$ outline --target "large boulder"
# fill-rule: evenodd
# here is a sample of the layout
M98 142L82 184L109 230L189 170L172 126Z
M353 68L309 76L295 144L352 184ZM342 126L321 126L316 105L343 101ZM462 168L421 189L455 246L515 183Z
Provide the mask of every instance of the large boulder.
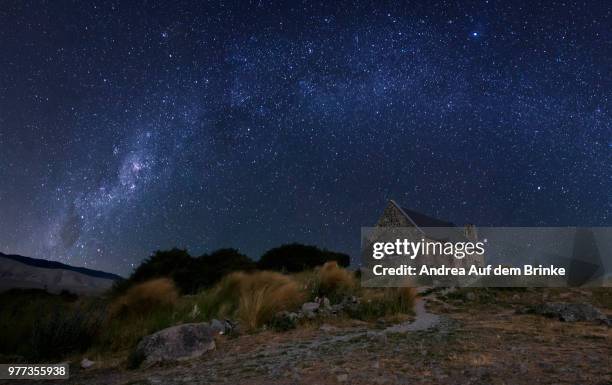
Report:
M214 335L218 333L206 323L187 323L167 328L145 337L140 341L131 357L130 363L132 367L144 366L147 367L160 363L170 361L179 361L198 357L211 350L215 349Z
M560 319L558 320L566 322L587 321L599 321L607 324L611 323L607 316L598 309L587 303L571 303L559 302L555 303L550 302L537 305L528 308L525 312Z

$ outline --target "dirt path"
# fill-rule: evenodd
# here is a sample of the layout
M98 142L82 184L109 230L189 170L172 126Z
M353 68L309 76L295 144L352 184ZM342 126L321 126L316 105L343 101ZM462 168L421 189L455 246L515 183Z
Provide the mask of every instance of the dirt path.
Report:
M391 326L385 329L384 332L389 333L403 333L421 331L425 331L436 327L441 324L441 318L439 315L428 312L426 308L426 299L420 298L416 300L415 309L415 317L414 321L409 321Z

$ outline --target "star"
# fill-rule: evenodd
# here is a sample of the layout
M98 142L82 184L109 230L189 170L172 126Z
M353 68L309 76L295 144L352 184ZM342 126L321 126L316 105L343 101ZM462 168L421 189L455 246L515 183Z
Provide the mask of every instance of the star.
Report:
M609 157L611 116L608 106L610 86L605 58L612 56L607 40L600 38L607 14L571 1L551 12L543 5L520 0L510 13L506 6L490 4L478 10L425 3L417 11L381 5L340 7L350 13L331 14L327 7L314 3L301 9L269 4L264 14L257 4L186 1L164 5L164 13L145 3L139 13L128 7L95 7L77 3L68 11L47 3L14 2L4 7L0 33L6 53L0 76L0 166L0 210L5 231L0 231L0 251L51 259L127 274L155 249L188 247L195 256L223 247L234 247L256 259L271 247L299 241L360 256L359 228L373 224L390 197L415 210L460 224L471 222L481 226L611 226ZM33 24L45 33L32 34Z

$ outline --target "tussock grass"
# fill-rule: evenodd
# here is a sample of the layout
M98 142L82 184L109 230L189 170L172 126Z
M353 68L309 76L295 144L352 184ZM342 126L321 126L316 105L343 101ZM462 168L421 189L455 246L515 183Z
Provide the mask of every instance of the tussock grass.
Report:
M319 295L324 295L329 297L333 300L346 295L354 293L356 287L358 287L358 283L353 273L341 267L334 260L326 263L316 271L318 282L318 287Z
M95 347L100 351L117 351L129 348L135 345L138 340L144 336L167 327L184 322L185 312L178 312L177 309L182 309L186 306L179 306L183 301L179 297L178 291L172 280L165 278L158 278L138 284L129 288L124 294L114 299L110 303L104 326L100 332Z
M132 314L139 314L146 313L163 308L172 308L176 303L178 299L178 292L174 284L170 279L164 278L159 278L138 284L128 289L125 294L121 295L112 302L110 308L110 317L112 318L128 316Z
M361 302L359 306L349 312L350 316L356 318L364 320L371 320L377 318L401 314L412 314L416 297L416 289L408 287L399 287L397 288L374 288L362 289L361 298Z
M319 267L312 270L304 271L291 276L300 283L302 290L306 293L309 300L313 300L317 297L327 297L333 302L341 301L344 297L349 296L358 295L359 291L359 281L353 272L341 267L334 261L330 261Z
M276 312L283 310L292 310L300 305L307 297L296 280L291 277L279 273L264 271L251 273L233 273L224 278L219 284L212 289L203 293L200 297L199 303L204 313L210 316L226 317L238 319L245 329L252 331L270 321Z

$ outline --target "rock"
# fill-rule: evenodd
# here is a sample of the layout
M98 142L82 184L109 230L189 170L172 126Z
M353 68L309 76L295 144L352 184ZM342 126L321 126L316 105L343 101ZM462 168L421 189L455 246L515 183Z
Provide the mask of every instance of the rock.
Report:
M224 327L225 329L224 334L229 335L237 335L241 333L240 324L239 326L238 322L234 322L228 319L224 319Z
M337 304L331 305L330 312L332 314L337 314L343 311L344 309L344 304L340 303L341 304Z
M307 302L302 305L301 312L308 318L314 318L320 307L319 303L315 302Z
M224 334L226 331L226 324L217 319L212 319L210 322L210 326L213 331L217 334Z
M200 314L200 310L197 304L194 304L194 306L191 311L190 313L190 317L193 319L197 318Z
M520 300L520 298L519 294L515 294L512 296L512 300L516 301Z
M294 329L297 325L298 319L300 318L297 313L285 311L280 312L276 313L272 320L270 324L273 328L280 331L284 331Z
M321 307L327 310L330 310L331 308L331 303L329 299L327 297L323 297L320 302L319 301Z
M340 374L336 376L338 382L342 383L347 381L348 379L348 375L346 374Z
M90 360L87 358L83 358L80 364L80 365L82 369L86 369L90 368L94 366L95 362Z
M307 302L302 305L302 312L306 313L311 312L316 312L319 308L320 307L319 303L315 302Z
M319 329L324 332L328 333L337 331L337 328L331 325L327 324L322 324Z
M558 319L564 322L589 321L600 321L610 325L610 320L599 310L591 305L586 303L568 303L561 302L557 303L546 303L533 306L524 310L525 313L537 314Z
M178 361L198 357L211 350L215 349L215 343L214 339L215 331L206 323L187 323L167 328L145 337L140 341L130 358L130 367L137 367L143 364L146 368L162 362L171 361Z

